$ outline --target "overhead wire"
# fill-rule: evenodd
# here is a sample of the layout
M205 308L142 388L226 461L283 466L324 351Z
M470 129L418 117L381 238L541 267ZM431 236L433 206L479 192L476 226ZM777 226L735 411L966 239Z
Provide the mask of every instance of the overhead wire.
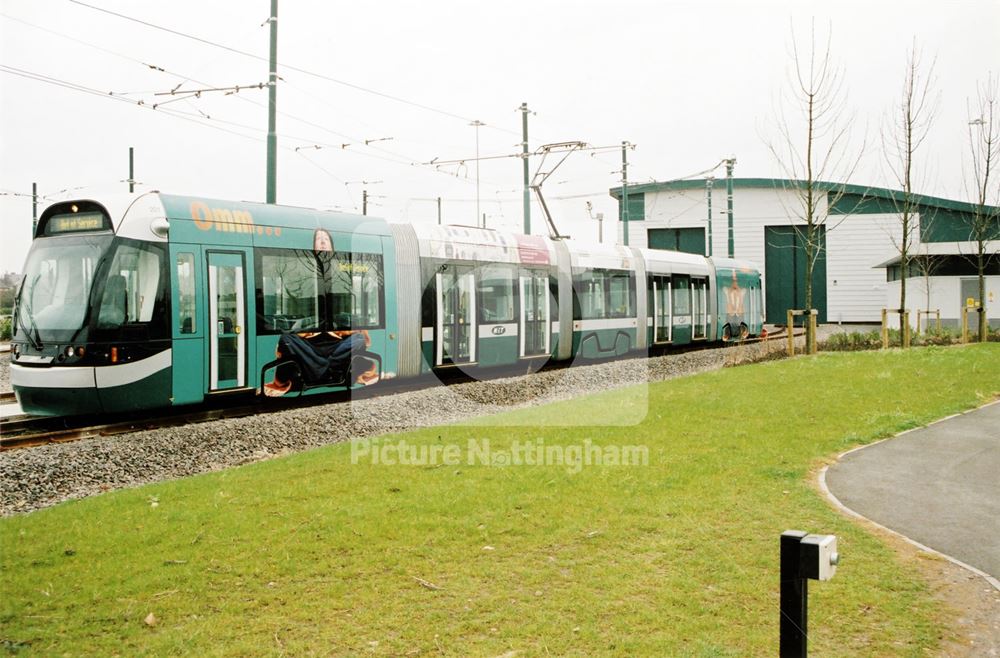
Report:
M212 117L200 117L192 113L170 108L156 108L146 103L119 96L111 96L100 90L75 83L21 69L0 64L0 72L6 73L87 94L118 101L196 123L211 128L258 142L265 142L264 138L228 129L214 124L219 123L253 132L259 132L258 128L240 123ZM407 163L364 152L355 152L362 155L409 166ZM282 135L287 139L306 142L310 140L288 135ZM294 151L293 147L283 146L283 150ZM322 144L327 147L332 144Z
M155 65L146 62L136 58L68 35L6 14L0 13L2 17L80 44L140 65L144 68L155 70L172 76L186 82L190 81L207 87L212 86L210 83ZM351 141L360 145L364 144L367 148L400 158L399 163L408 165L415 161L404 154L396 153L387 149L366 144L364 139L351 135L339 132L322 125L284 111L279 110L277 114ZM267 108L264 103L256 101L245 96L239 96L240 100L262 108ZM111 96L129 96L142 92L107 92ZM248 129L257 130L256 128L247 127ZM247 90L252 87L242 87ZM166 104L162 102L156 105Z
M191 113L175 109L155 108L142 102L118 96L110 96L100 90L52 77L0 64L0 72L6 73L92 95L146 108L169 116L186 120L211 128L258 142L264 142L263 138L224 128L207 122L220 123L253 132L258 130L256 127L222 119L207 117L199 117ZM283 150L296 153L316 168L340 183L345 183L342 179L292 147L282 146ZM355 150L356 154L410 167L409 163ZM285 139L308 142L305 138L288 135L282 135ZM320 142L319 146L336 147L337 145ZM437 172L450 176L445 172ZM353 198L349 197L353 203Z
M233 135L258 142L264 142L263 138L219 126L213 124L218 123L253 132L258 131L256 127L222 119L198 115L171 108L155 108L149 104L120 96L112 96L100 90L57 78L1 64L0 71L5 73L91 95L145 108L161 114L188 121ZM289 146L283 146L281 149L295 153L309 164L339 183L346 182L306 155L301 151ZM603 195L605 191L586 194L553 197L553 201ZM411 164L361 151L354 151L358 154L408 166ZM517 203L519 199L504 199L496 198L491 200L499 205L503 203ZM283 134L284 139L308 142L302 138ZM466 199L448 198L450 202L463 203ZM336 148L337 145L319 142L319 145ZM499 183L490 183L498 188L507 186ZM353 197L346 191L349 202L354 203ZM460 180L471 183L469 180L456 176ZM61 194L67 190L61 190L53 194Z
M200 119L191 114L168 108L154 109L151 105L120 96L112 96L103 91L86 86L18 68L0 64L0 71L12 75L103 98L117 101L195 123L207 127L256 141L266 141L263 139L242 133L209 123L205 120ZM217 118L210 121L221 122Z
M257 142L265 142L264 138L225 128L214 124L220 123L253 132L258 131L256 127L222 119L207 117L200 117L192 113L170 108L155 108L149 104L120 96L112 96L98 89L14 67L0 64L1 72L83 93L148 109L161 114L188 121L210 128ZM281 146L282 150L296 153L316 168L340 183L345 181L290 146ZM355 151L356 154L410 167L411 164L362 151ZM304 142L309 141L295 136L283 135L284 138ZM336 146L328 143L320 143L324 146Z
M211 87L210 83L141 60L133 57L12 16L0 13L2 17L126 60L138 64L143 67L170 75L185 82L189 82ZM403 166L412 166L414 159L402 154L370 144L362 138L339 132L299 116L279 110L278 114L288 118L366 147L371 150L380 152L391 157L382 157L356 150L351 152L367 157L371 157ZM208 115L189 103L202 119L231 125L255 132L260 132L258 128L222 119ZM126 92L106 92L108 96L126 100L131 100L137 104L149 106L147 102L124 98L135 94ZM265 104L243 96L238 96L241 100L258 107L265 108ZM280 135L286 138L307 143L314 139L287 135ZM426 169L450 177L456 177L448 172L433 168ZM192 118L198 118L194 114L173 110L178 114L186 115ZM328 147L343 146L323 142L322 146ZM161 102L153 109L161 109L165 103ZM104 95L102 90L91 89L91 91Z
M84 2L80 0L68 0L73 4L162 31L260 61L269 61L265 57L202 38L179 30L173 29ZM283 68L349 87L456 119L469 122L469 118L452 112L429 106L341 80L300 67L284 64ZM208 84L166 69L56 31L48 29L8 15L0 14L9 19L129 60L151 69L166 73L175 77L201 84ZM360 144L366 141L353 136L338 132L319 124L283 111L278 111L280 115ZM380 159L400 165L422 165L417 160L393 151L365 143L368 148L381 152L390 157ZM188 118L194 120L202 119L224 123L256 132L256 128L212 117L195 108L200 117L189 114ZM471 183L470 179L433 167L433 171ZM263 103L241 96L241 100L263 108ZM487 124L488 127L507 133L519 136L516 132ZM111 96L135 95L135 92L122 92ZM289 136L287 138L308 142L313 140ZM396 157L401 159L392 161L391 157ZM376 158L373 154L364 154Z
M68 0L74 4L185 38L261 61L268 61L264 57L201 38L197 36L162 26L77 0ZM463 121L470 121L467 117L340 80L299 67L282 65L286 69L342 85ZM142 92L122 92L110 94L82 85L26 71L17 72L13 67L6 67L8 73L86 93L108 97L140 106L150 107L149 104L124 97ZM195 107L200 116L176 110L155 108L163 113L228 133L256 141L264 141L260 138L227 129L206 122L217 122L253 132L259 132L258 128L210 116ZM189 77L85 41L4 14L0 14L7 18L139 64L147 68L201 84L206 84ZM360 151L352 152L400 165L409 166L420 164L402 154L369 145L370 149L380 151L391 157L381 157ZM330 129L312 121L279 110L281 115L337 136L352 140L360 144L363 140ZM439 169L426 167L432 171L456 178L470 184L472 180ZM336 180L340 179L310 159L304 158L317 168ZM313 140L284 134L285 138L307 143ZM261 108L265 105L244 97L239 98ZM489 127L508 133L520 136L519 133L490 125ZM341 145L320 143L324 146L332 147ZM284 146L285 150L295 150Z
M474 119L445 110L366 87L292 65L279 63L281 67L350 88L397 102L462 121L468 123ZM77 0L67 0L72 3L89 9L107 14L210 46L261 61L269 61L269 58L212 41L178 30L169 28L104 8L93 5ZM520 136L520 133L496 126L489 126L493 129Z
M79 92L125 103L189 121L230 134L264 143L265 138L228 129L216 124L221 124L256 133L262 132L261 128L204 114L196 108L197 114L173 108L165 108L123 96L110 94L102 90L23 69L0 64L0 71L9 74ZM395 154L400 160L362 150L353 150L354 154L369 158L373 158L401 166L412 167L413 163ZM282 133L281 138L307 144L313 144L333 149L339 149L340 145L299 136ZM423 170L457 178L463 182L471 184L468 180L434 168L422 167ZM282 146L282 150L295 152L294 147ZM316 167L330 175L329 171L321 167ZM334 179L343 182L338 177Z

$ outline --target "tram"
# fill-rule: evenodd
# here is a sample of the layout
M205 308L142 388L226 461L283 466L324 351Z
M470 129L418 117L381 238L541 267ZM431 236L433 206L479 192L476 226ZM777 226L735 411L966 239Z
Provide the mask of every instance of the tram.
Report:
M60 415L127 411L200 403L214 396L254 392L272 396L304 395L369 385L394 377L411 377L446 368L476 369L528 361L595 359L654 347L742 339L761 333L763 318L761 274L753 263L667 251L589 244L461 226L415 226L364 216L291 207L151 193L57 202L40 216L17 293L12 346L11 383L25 413Z

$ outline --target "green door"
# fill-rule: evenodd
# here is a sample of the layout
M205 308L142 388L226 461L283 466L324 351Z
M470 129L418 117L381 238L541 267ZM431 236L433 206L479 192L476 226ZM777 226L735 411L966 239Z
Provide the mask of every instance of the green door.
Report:
M784 325L787 320L787 309L805 309L805 279L807 268L805 241L805 228L798 226L769 226L765 229L765 274L767 323ZM812 307L818 310L818 322L823 323L827 321L827 293L826 276L825 227L818 226L820 247L812 274Z
M205 364L206 313L204 295L204 264L200 245L170 244L171 265L172 317L172 370L173 384L172 401L174 405L201 402L205 394L207 378Z
M209 330L209 388L214 391L246 386L246 334L245 330L246 302L245 267L243 254L230 252L208 252Z

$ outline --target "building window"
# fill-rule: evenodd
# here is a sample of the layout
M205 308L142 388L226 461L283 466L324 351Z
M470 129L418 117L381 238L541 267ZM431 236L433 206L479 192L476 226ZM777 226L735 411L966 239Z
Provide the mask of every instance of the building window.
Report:
M700 227L691 227L687 228L673 228L649 229L647 233L648 244L649 248L683 252L701 255L706 255L706 236L705 229Z

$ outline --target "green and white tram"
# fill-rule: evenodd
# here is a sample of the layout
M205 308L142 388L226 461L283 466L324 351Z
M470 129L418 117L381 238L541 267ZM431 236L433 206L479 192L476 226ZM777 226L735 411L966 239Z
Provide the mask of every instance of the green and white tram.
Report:
M475 369L527 361L530 368L552 360L605 357L656 346L718 341L759 334L763 316L760 272L750 263L670 252L578 243L457 226L413 226L362 216L300 208L156 194L58 202L42 212L24 269L15 309L11 383L26 414L117 412L198 403L215 396L263 391L270 395L309 394L371 384L390 377L413 377L440 369Z

